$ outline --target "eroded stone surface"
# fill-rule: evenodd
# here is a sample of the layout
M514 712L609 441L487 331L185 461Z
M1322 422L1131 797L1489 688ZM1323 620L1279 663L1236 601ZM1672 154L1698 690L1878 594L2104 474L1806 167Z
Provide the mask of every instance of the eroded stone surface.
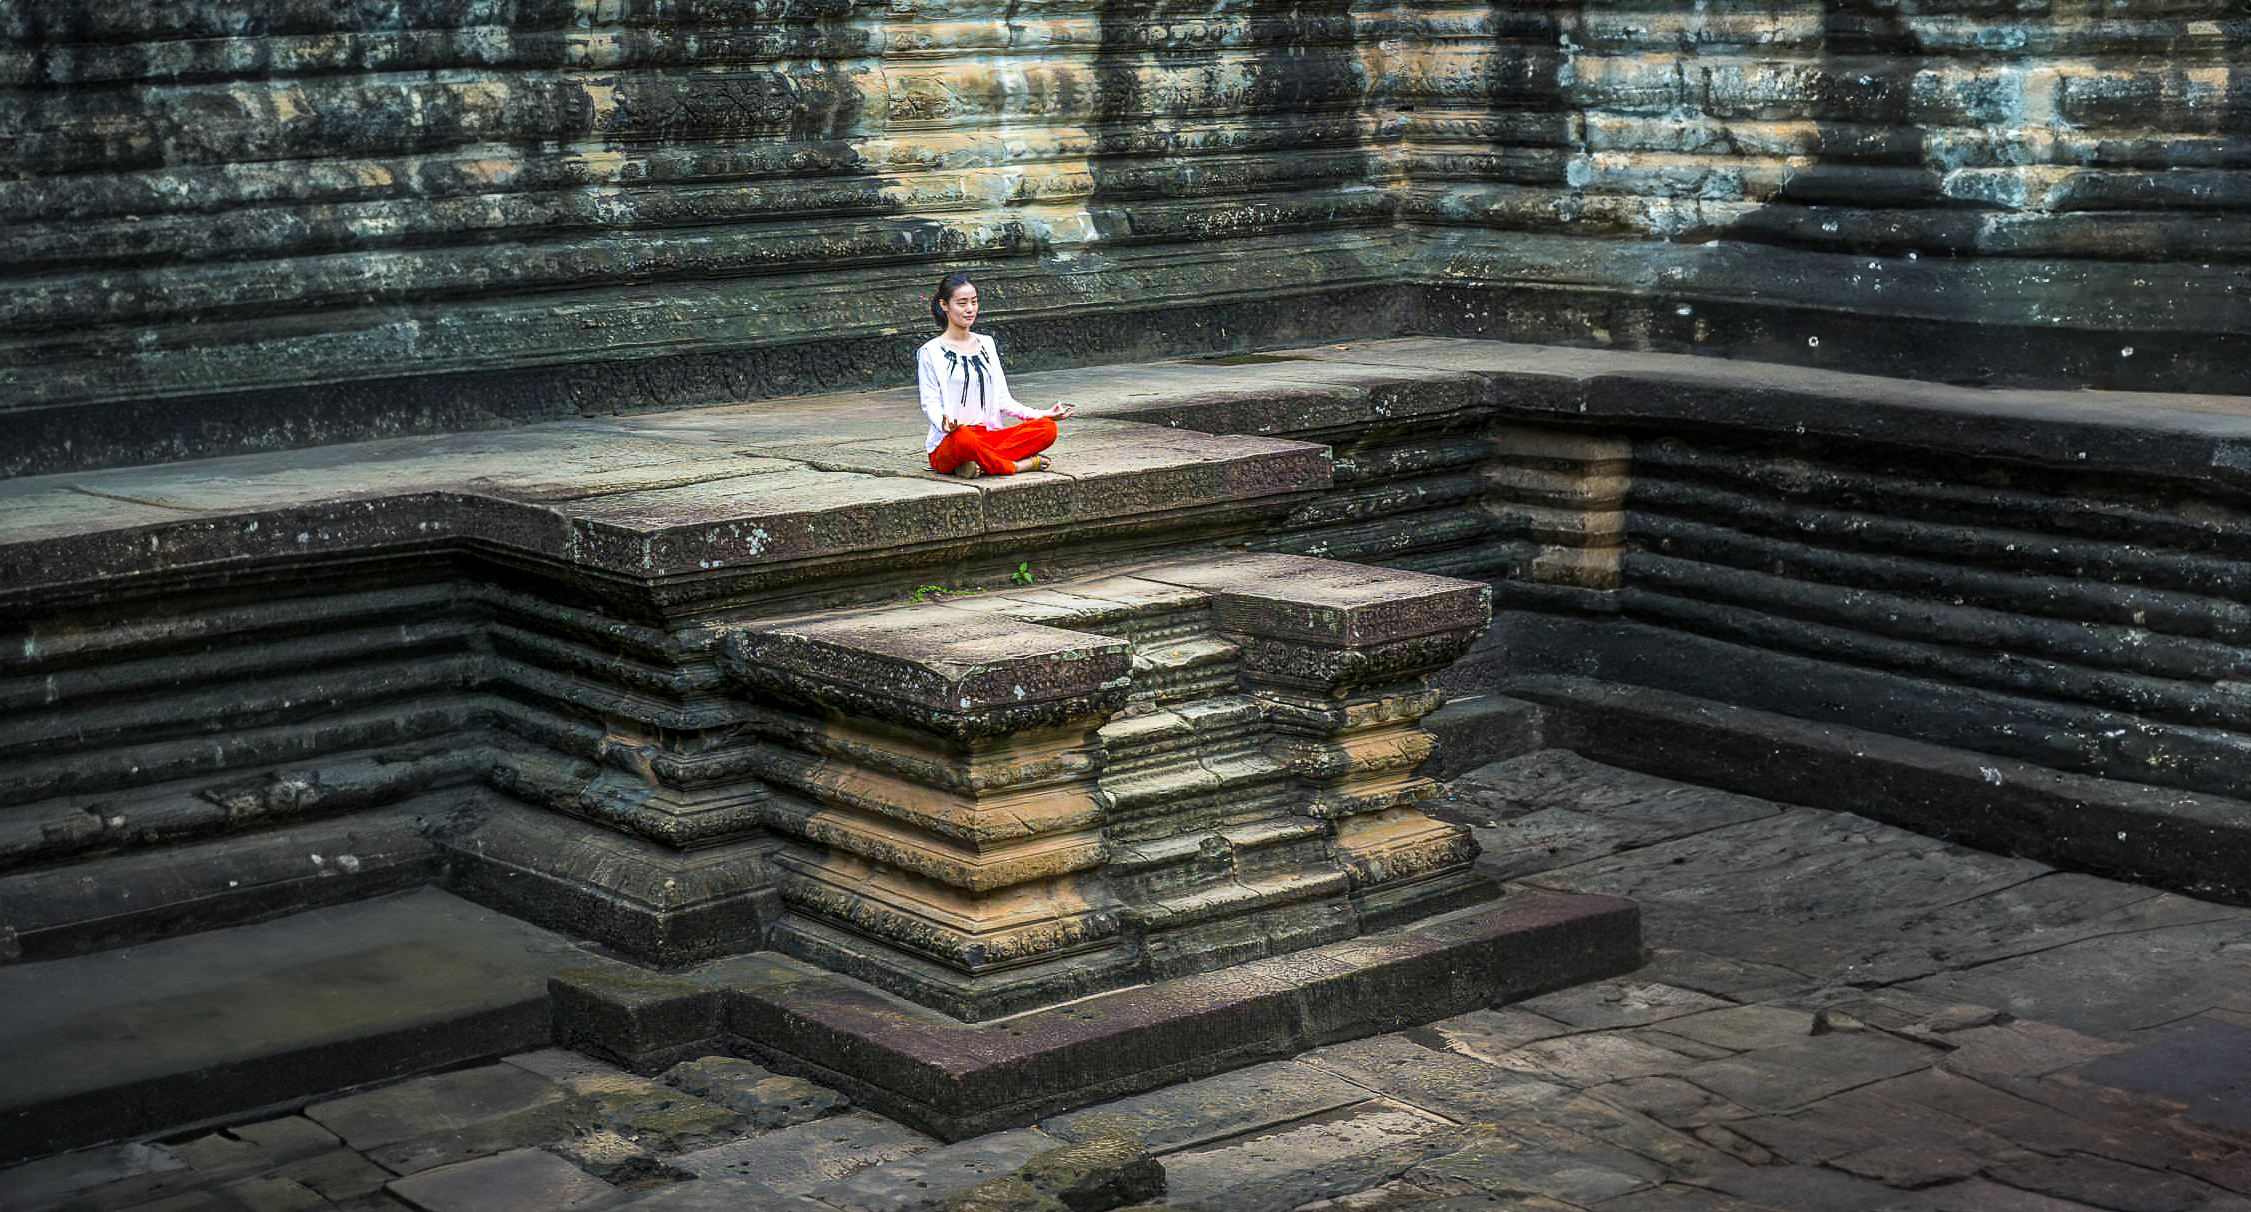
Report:
M2123 24L2080 13L1690 10L1645 20L1599 7L1528 11L1497 26L1479 6L1432 0L1378 13L1299 9L1229 25L1228 15L1041 10L1035 38L942 11L731 14L621 4L589 14L537 5L479 17L415 9L404 43L378 17L343 8L298 21L178 21L154 6L86 14L57 0L5 30L17 105L5 264L21 266L1 315L13 395L41 422L6 469L71 467L797 393L896 380L921 325L921 268L938 257L974 260L1031 365L1418 330L1742 352L1969 378L1992 374L2133 385L2223 378L2243 323L2229 284L2238 13L2211 4L2168 8ZM1349 321L1322 301L1342 284L1358 299Z
M1543 1212L2053 1212L2071 1208L2231 1210L2251 1199L2251 1155L2240 1144L2241 1020L2216 1009L2164 1028L2085 1020L2078 1030L1927 988L1932 979L1861 988L1730 954L1716 932L1709 952L1660 952L1643 972L1515 1006L1484 1010L1050 1118L1035 1132L1012 1130L948 1147L862 1111L767 1131L744 1123L736 1140L687 1153L646 1150L655 1168L610 1170L622 1202L680 1212L897 1208L957 1182L986 1193L963 1208L1055 1211L1018 1163L1050 1141L1085 1142L1113 1130L1141 1131L1172 1185L1164 1206L1184 1209L1315 1208L1322 1212L1466 1212L1498 1201ZM382 1170L348 1147L301 1156L323 1140L311 1119L269 1119L147 1147L134 1162L106 1152L0 1171L0 1195L45 1190L26 1212L60 1205L114 1212L171 1201L166 1207L399 1208ZM1872 933L1992 896L1989 860L1842 821L1811 828L1808 809L1779 809L1725 828L1755 830L1770 871L1794 872L1791 850L1861 836L1867 863L1828 868L1814 911ZM2172 982L2177 1004L2221 1005L2239 996L2231 967L2176 963L2174 918L2160 914L2102 947L2050 946L2039 928L1984 935L2027 980L2059 989L2134 976L2137 955ZM369 1140L398 1131L372 1112L410 1098L430 1105L430 1129L514 1107L533 1090L631 1078L612 1067L552 1051L516 1055L497 1082L517 1098L443 1102L411 1083L361 1107ZM494 1139L486 1158L426 1170L399 1185L500 1164L534 1169L517 1193L595 1191L599 1158L567 1141L531 1161ZM2141 901L2118 885L2057 879L2033 905L2035 921L2079 920ZM760 1066L721 1058L674 1071L716 1096L727 1080L757 1082ZM1733 878L1726 850L1692 850L1667 887ZM1791 911L1736 889L1744 918L1788 927ZM2204 905L2203 938L2230 921L2251 932L2245 911ZM1647 820L1647 804L1602 807L1600 786L1583 810ZM1609 878L1597 863L1549 871L1546 882ZM1958 975L1975 976L1996 965L1973 959ZM1619 855L1666 851L1658 839Z

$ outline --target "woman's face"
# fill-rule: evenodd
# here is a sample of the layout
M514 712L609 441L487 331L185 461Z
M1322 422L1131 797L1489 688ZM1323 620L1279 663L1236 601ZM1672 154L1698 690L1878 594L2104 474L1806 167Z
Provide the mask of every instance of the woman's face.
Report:
M953 294L941 305L950 324L965 330L972 328L978 313L978 294L974 284L965 284L956 288Z

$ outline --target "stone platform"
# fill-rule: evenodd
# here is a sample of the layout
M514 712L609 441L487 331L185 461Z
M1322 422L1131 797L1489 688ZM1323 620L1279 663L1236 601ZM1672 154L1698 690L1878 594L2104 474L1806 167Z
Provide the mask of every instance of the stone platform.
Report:
M1867 820L1649 778L1550 751L1466 774L1435 809L1478 833L1489 874L1557 892L1633 895L1656 951L1632 974L1127 1096L951 1144L752 1062L694 1063L651 1077L547 1049L225 1123L0 1169L0 1205L14 1212L285 1208L308 1212L543 1212L576 1207L658 1212L909 1212L1022 1173L1031 1158L1123 1131L1163 1168L1162 1206L1190 1212L1397 1211L1530 1207L1556 1212L2115 1212L2148 1208L2240 1212L2251 1192L2243 1061L2251 1006L2251 912L1948 845Z
M1456 833L1417 819L1431 695L1410 685L1448 663L1452 690L1521 692L1470 717L1656 770L1719 778L1690 736L1723 748L1740 789L1861 808L1943 835L2240 900L2246 721L2235 698L2251 405L2235 397L1996 391L1709 360L1415 339L1021 377L1020 394L1082 403L1057 473L964 484L915 470L919 429L905 392L866 393L0 483L0 961L53 961L436 883L661 968L686 969L772 941L965 1019L1000 1020L1051 1001L1337 942L1480 894ZM1187 807L1121 818L1101 864L1076 817L1009 821L1017 788L1076 787L1115 803ZM1326 631L1299 629L1249 572L1226 586L1167 572L1221 562L1305 572ZM1402 611L1352 597L1335 558L1379 565ZM1464 604L1489 581L1499 622L1480 646ZM1143 596L1075 595L1060 582L1121 575ZM895 641L930 620L977 652ZM1019 931L1037 901L1071 929ZM978 714L1030 724L995 745ZM1276 830L1279 802L1320 809ZM1883 781L1903 763L1942 777Z
M1094 1102L1525 997L1632 971L1643 963L1635 907L1621 898L1517 892L1493 905L1459 911L1386 932L1088 998L985 1023L968 1024L830 972L763 954L725 960L663 980L633 968L576 967L556 975L557 1039L567 1046L648 1073L714 1050L748 1056L845 1091L858 1103L948 1141L1021 1125Z
M983 1025L966 1024L849 978L767 952L724 960L676 975L657 974L432 888L85 957L0 968L0 1163L303 1103L308 1098L558 1042L650 1074L712 1053L755 1057L783 1072L810 1075L889 1115L947 1140L1008 1128L1112 1097L1627 972L1643 962L1634 908L1621 898L1515 891L1494 904L1218 972L1166 980Z

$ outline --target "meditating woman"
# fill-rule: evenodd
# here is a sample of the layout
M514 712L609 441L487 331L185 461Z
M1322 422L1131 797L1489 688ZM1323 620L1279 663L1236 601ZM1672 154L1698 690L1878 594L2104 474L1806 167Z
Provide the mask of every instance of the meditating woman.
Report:
M1072 415L1070 405L1038 410L1021 404L1010 394L993 339L971 331L978 313L977 290L964 273L952 273L941 280L931 302L932 316L944 331L919 348L916 361L921 407L930 424L926 446L932 470L973 478L985 474L1005 475L1051 468L1050 460L1040 454L1057 440L1056 421Z

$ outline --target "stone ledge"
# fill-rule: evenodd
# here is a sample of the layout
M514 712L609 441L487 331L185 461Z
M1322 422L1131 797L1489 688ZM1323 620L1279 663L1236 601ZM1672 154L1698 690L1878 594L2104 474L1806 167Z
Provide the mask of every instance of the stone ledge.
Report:
M399 440L0 482L0 595L11 597L250 567L315 564L393 552L470 552L631 584L762 575L797 564L845 565L852 556L881 557L896 566L900 552L1034 541L1041 532L1133 529L1163 518L1285 499L1330 485L1327 452L1299 442L1167 430L1140 423L1087 419L1067 426L1064 448L1083 444L1084 455L1058 472L968 482L926 471L918 440L884 436L921 421L901 392L804 402L787 415L743 406L640 418L635 422L552 424L490 434ZM748 452L799 431L785 458Z
M1763 798L1857 814L1936 837L2119 879L2168 887L2222 903L2251 904L2251 804L2225 797L2074 774L2019 761L1837 725L1817 723L1667 691L1573 677L1527 677L1504 682L1505 692L1543 707L1545 742L1606 764Z
M495 433L447 435L7 480L0 488L9 533L0 544L0 585L6 592L207 567L466 543L636 579L671 577L914 543L945 543L1103 517L1124 524L1145 513L1328 487L1328 465L1319 448L1250 436L1320 433L1471 411L1530 420L1708 425L1765 432L1787 431L2087 469L2251 482L2251 396L1981 388L1713 357L1522 345L1484 339L1425 337L1362 341L1259 355L1019 374L1026 398L1070 397L1083 411L1064 438L1070 474L965 483L921 473L908 393L881 391L536 425Z
M308 912L284 920L156 942L131 950L0 969L0 1120L0 1162L186 1125L544 1044L553 1030L545 980L556 970L585 956L566 940L432 889Z
M2251 395L1976 387L1730 358L1525 345L1447 337L1426 337L1309 348L1293 355L1318 363L1341 363L1363 371L1386 365L1426 375L1461 374L1479 378L1468 405L1508 418L1606 424L1693 424L1768 434L1784 433L1880 443L1913 449L2022 460L2070 468L2210 479L2233 484L2251 483Z
M730 634L723 643L726 669L765 691L860 713L960 739L992 737L1083 714L1115 711L1124 701L1130 646L1122 641L981 615L940 610L892 611L760 623Z
M765 954L717 962L674 978L670 996L720 1012L735 1043L772 1066L843 1089L859 1103L951 1141L1019 1125L1102 1100L1629 972L1642 964L1638 908L1621 898L1515 890L1498 902L1382 933L1212 972L1158 982L982 1024L966 1024L842 976ZM555 977L557 1004L579 1007L558 1030L576 1046L645 1069L669 1063L674 1041L637 1031L605 1039L602 1024L647 1023L630 1008L602 1009L614 997L646 1000L647 993L622 966L615 991L601 972L571 972ZM701 1030L707 1010L681 1016Z

